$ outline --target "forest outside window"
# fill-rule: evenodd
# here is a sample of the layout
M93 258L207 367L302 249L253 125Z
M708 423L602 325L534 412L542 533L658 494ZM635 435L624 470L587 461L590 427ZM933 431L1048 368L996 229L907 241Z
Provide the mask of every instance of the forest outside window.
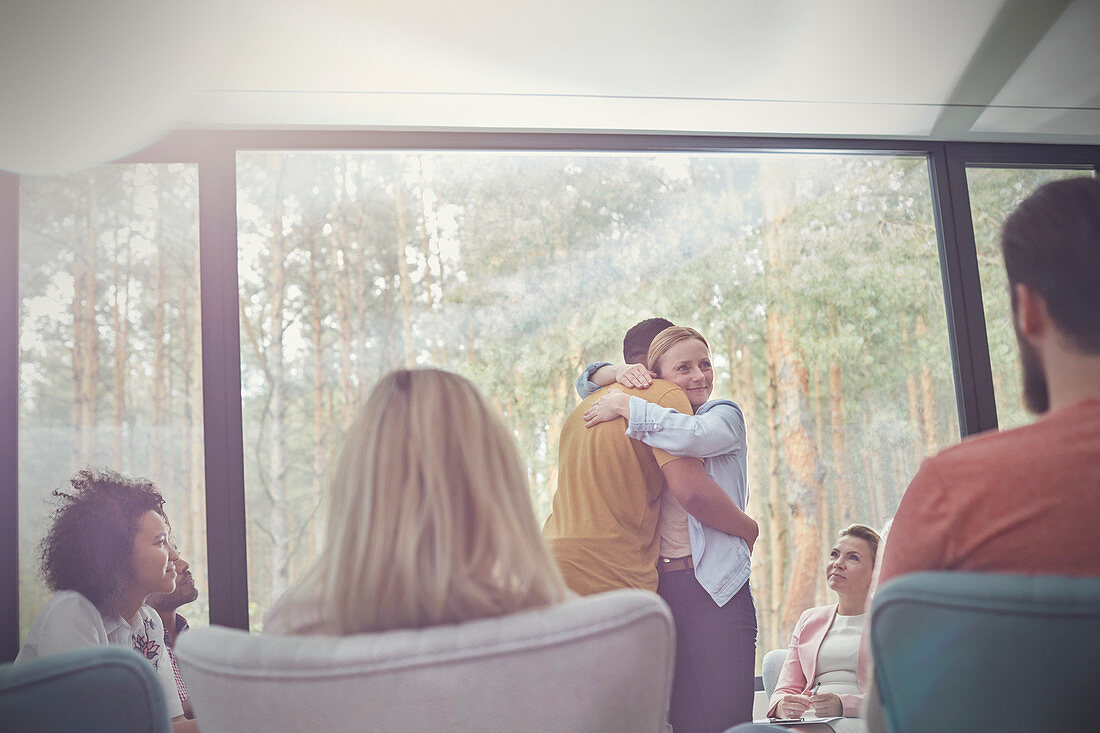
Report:
M207 622L205 511L201 346L198 264L198 177L195 165L110 165L67 176L21 178L20 200L19 555L21 641L49 595L38 573L39 543L48 527L52 490L66 487L68 478L80 468L109 468L124 474L153 480L164 496L174 538L196 579L200 599L181 610L195 626Z
M463 373L488 395L513 431L527 464L533 500L541 523L556 484L557 442L562 422L578 400L572 383L587 360L619 361L622 333L639 319L656 314L699 329L711 343L716 370L715 395L741 403L748 423L750 511L762 524L751 581L760 619L759 651L785 645L800 611L827 600L821 565L836 531L854 520L881 527L924 456L958 440L959 433L927 159L921 156L782 154L616 154L349 152L241 152L237 156L239 273L249 586L252 627L259 628L267 608L316 557L324 540L323 486L350 415L382 373L396 367L433 365Z

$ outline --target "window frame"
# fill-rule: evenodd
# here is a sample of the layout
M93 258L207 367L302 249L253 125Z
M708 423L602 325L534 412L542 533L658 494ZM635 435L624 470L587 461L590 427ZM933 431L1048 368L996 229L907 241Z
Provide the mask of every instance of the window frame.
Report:
M1022 167L1079 167L1096 175L1100 166L1100 145L1031 143L971 143L900 139L761 137L686 135L429 131L279 130L236 130L228 131L178 131L117 163L190 163L199 166L199 227L205 462L207 557L219 559L208 566L210 623L248 629L248 605L236 201L236 154L241 151L349 150L574 152L813 153L919 156L928 162L961 438L998 426L966 172L967 166ZM19 647L18 557L19 227L19 175L0 172L0 480L0 521L0 663L14 659Z

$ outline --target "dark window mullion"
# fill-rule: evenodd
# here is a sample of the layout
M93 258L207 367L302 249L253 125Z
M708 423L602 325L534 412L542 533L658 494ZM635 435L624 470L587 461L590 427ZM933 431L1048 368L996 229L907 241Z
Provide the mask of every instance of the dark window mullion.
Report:
M242 414L236 203L236 154L232 145L211 145L198 156L200 235L200 276L202 327L202 360L208 576L211 624L248 629L247 559Z
M19 566L18 455L19 289L18 240L19 176L0 170L0 663L14 660L19 648Z
M956 388L960 430L962 437L998 427L980 281L964 163L947 145L934 147L930 159L930 174L937 225L948 328Z

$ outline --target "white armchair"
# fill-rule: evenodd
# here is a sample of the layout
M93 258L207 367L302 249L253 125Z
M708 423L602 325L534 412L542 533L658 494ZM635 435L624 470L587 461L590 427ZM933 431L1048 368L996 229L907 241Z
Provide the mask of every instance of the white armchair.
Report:
M673 665L674 629L669 610L657 596L643 591L623 590L570 600L548 609L455 625L341 637L258 635L227 628L194 629L180 636L176 653L203 733L241 733L277 731L476 731L480 733L499 731L634 733L665 731Z

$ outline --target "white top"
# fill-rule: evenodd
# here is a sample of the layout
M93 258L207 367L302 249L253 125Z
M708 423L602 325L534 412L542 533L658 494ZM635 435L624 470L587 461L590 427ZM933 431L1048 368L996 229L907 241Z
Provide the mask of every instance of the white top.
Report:
M104 618L92 602L76 591L67 590L55 593L41 610L15 660L15 664L81 648L110 645L132 648L150 661L162 685L170 719L184 714L171 663L164 645L165 634L161 619L153 609L143 605L136 616L129 623L120 617Z
M859 694L857 674L859 644L867 614L848 616L837 614L833 623L823 639L819 649L814 683L821 686L816 690L820 693L849 694Z

